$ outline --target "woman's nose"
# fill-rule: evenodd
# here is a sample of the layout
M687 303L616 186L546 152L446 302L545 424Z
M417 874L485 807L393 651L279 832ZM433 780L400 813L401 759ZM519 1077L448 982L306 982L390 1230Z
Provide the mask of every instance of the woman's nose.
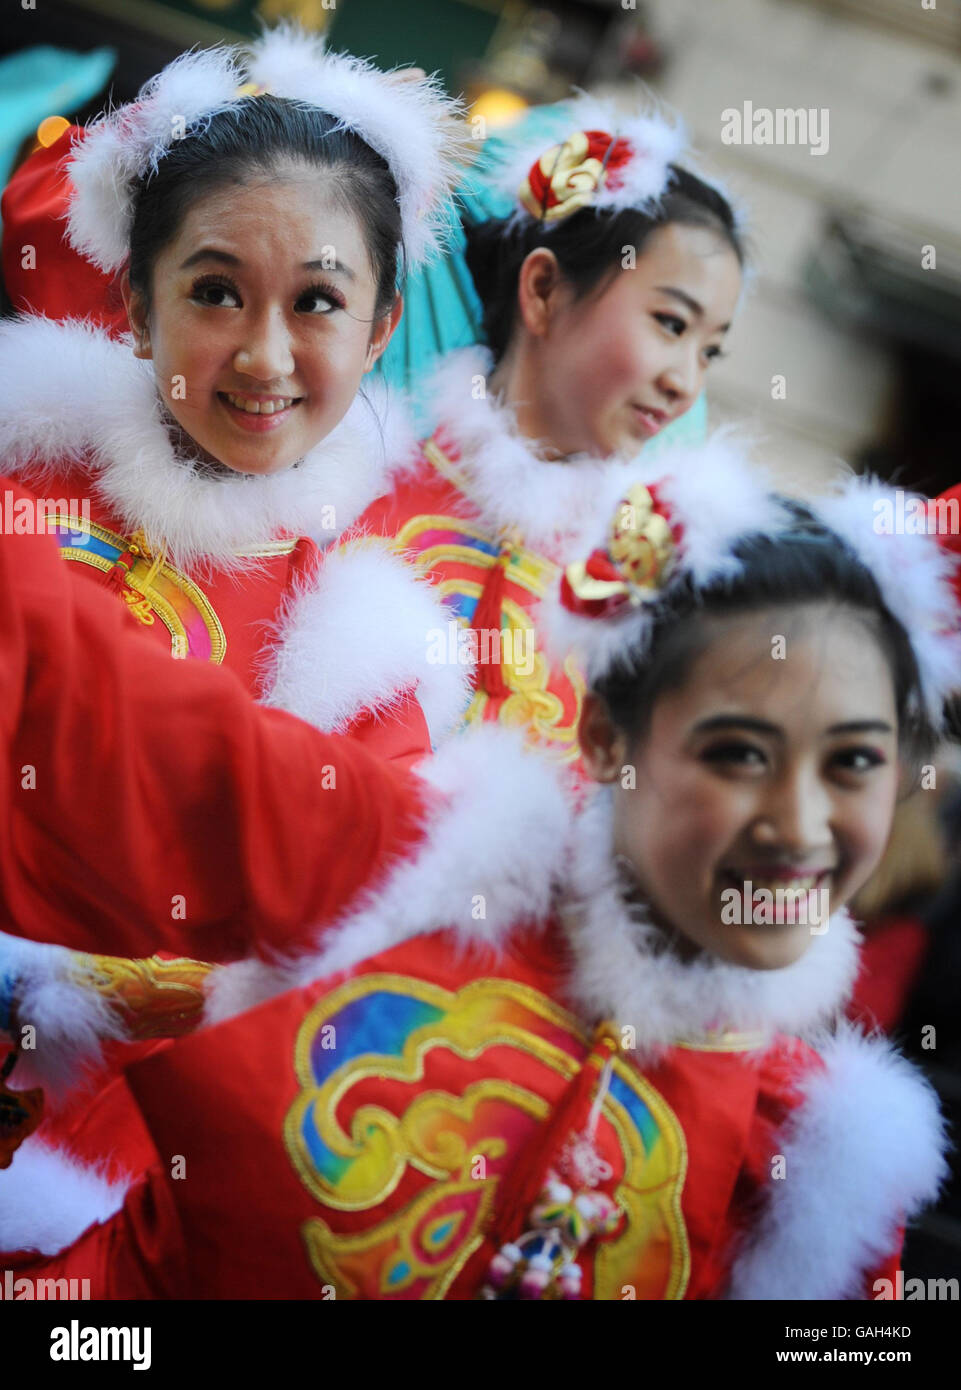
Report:
M241 374L266 383L292 376L295 364L289 334L284 324L277 318L269 317L254 327L245 335L243 346L237 350L234 360L234 368Z
M754 838L758 844L771 848L779 848L800 859L822 851L833 841L831 822L831 797L818 778L795 774L768 788L755 823Z
M679 350L661 374L661 387L674 400L691 401L700 389L702 372L696 351L686 345L679 345Z

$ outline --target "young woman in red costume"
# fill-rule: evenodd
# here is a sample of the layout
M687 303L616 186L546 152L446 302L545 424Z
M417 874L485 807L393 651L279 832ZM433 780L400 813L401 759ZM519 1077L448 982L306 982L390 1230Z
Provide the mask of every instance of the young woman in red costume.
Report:
M5 470L46 494L17 524L52 527L66 561L88 582L112 592L130 620L174 657L225 664L264 702L296 712L323 730L347 732L381 758L411 763L457 720L464 698L464 672L426 661L428 636L444 613L430 589L382 545L344 542L359 513L389 485L388 456L402 458L404 429L360 389L402 314L397 272L430 256L441 244L459 137L459 108L425 80L397 82L357 59L325 53L320 42L286 28L269 33L245 55L222 49L185 55L148 84L137 101L97 121L72 154L68 231L72 246L103 272L120 272L131 337L119 338L89 324L28 316L0 327L0 456ZM123 1148L121 1120L85 1103L59 1118L59 1129L88 1154ZM169 846L168 913L184 917L192 908L178 873L180 850ZM96 819L107 836L112 809L81 800L73 814ZM181 965L156 962L157 987L176 991ZM17 932L44 941L43 916L17 922ZM0 939L0 967L15 945Z
M65 557L96 583L107 585L174 656L226 662L258 695L329 728L349 726L389 756L417 757L454 718L460 691L449 675L422 660L434 606L383 549L332 547L389 481L387 455L403 456L405 427L361 391L364 377L384 350L403 309L397 286L400 263L417 265L439 247L457 144L457 108L426 81L398 83L355 59L325 53L319 41L284 28L267 34L246 57L224 49L185 55L148 84L138 100L95 123L69 161L68 233L73 248L102 272L119 273L131 336L121 339L76 322L27 317L3 326L0 451L6 470L49 492Z
M947 559L930 536L884 536L874 529L885 488L860 479L807 506L774 496L727 442L678 456L670 476L650 466L624 498L602 540L566 570L549 631L582 659L589 683L579 733L596 794L561 833L568 803L548 762L529 753L501 772L499 805L465 802L425 853L412 852L361 908L273 978L289 987L253 1010L233 1012L229 966L203 990L208 1024L128 1073L162 1160L139 1181L111 1185L31 1142L0 1192L0 1237L17 1274L88 1278L101 1296L416 1298L858 1299L891 1296L903 1223L934 1198L944 1172L942 1124L931 1088L882 1038L869 1039L838 1020L857 971L858 935L844 907L881 858L903 771L931 745L946 695L957 685L961 647ZM40 1188L73 1197L44 1204L51 1219L33 1232L17 1197ZM137 1000L118 988L109 1002L116 1019L136 1027ZM522 799L526 834L518 840L513 819ZM34 1007L22 988L12 1007Z
M493 721L524 729L532 741L566 763L575 763L583 677L567 652L548 662L539 631L535 606L579 548L582 519L606 498L611 508L660 434L683 437L682 417L695 405L736 310L742 282L743 238L730 204L718 190L682 166L683 132L660 114L628 111L583 96L553 115L558 141L507 147L493 182L514 201L510 216L465 223L466 258L483 306L487 346L450 353L414 394L421 415L436 425L416 462L361 519L376 534L388 536L438 588L448 608L448 630L438 639L436 659L471 662L475 684L466 722Z

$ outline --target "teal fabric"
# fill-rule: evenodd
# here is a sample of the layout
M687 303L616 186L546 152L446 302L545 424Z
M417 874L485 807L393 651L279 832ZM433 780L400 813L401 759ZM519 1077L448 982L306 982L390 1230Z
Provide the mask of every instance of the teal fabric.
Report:
M403 389L414 384L430 371L437 358L453 350L483 341L482 308L464 259L465 238L459 221L450 227L450 248L445 258L410 273L404 289L405 304L404 315L387 350L375 369L390 385ZM464 222L471 223L508 215L512 207L510 197L501 194L490 182L490 173L496 168L505 147L504 138L492 134L480 148L477 159L457 191L457 200ZM560 128L564 120L563 106L536 107L509 128L509 137L550 141L554 128Z
M446 258L410 273L404 290L405 310L391 343L375 369L389 385L402 389L412 388L428 374L439 357L458 348L482 342L482 308L464 259L465 240L461 225L451 228L451 246ZM543 141L545 148L562 137L568 122L566 105L561 103L534 108L500 135L491 135L484 141L477 159L456 194L463 219L468 224L509 215L515 206L508 192L501 192L490 179L502 159L508 140ZM707 404L702 394L690 411L644 446L645 459L674 444L690 444L704 440L707 427ZM426 417L415 388L411 402L416 424L423 431L433 424Z
M108 81L116 63L116 51L105 46L83 54L47 46L40 46L17 52L0 60L0 187L5 186L12 172L14 159L21 144L48 115L67 116L92 100Z

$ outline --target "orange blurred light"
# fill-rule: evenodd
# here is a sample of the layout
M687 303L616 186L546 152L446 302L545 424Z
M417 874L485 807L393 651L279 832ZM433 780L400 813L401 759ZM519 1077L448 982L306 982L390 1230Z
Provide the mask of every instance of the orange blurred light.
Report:
M41 146L49 147L56 143L69 127L70 123L67 119L61 116L52 115L44 119L37 128L36 137Z
M528 109L528 103L516 93L507 89L493 88L484 92L475 100L470 109L471 118L482 117L490 128L506 127L518 120Z

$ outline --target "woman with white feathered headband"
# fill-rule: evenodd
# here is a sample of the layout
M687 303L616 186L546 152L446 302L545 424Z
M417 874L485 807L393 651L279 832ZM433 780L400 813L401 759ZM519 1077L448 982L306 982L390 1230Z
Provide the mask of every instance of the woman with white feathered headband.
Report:
M443 593L451 614L449 652L473 663L474 691L466 720L522 727L535 745L572 766L578 764L577 725L584 679L566 652L552 664L543 649L536 606L557 570L577 553L581 522L599 506L611 506L628 485L635 461L684 436L688 414L698 403L710 364L719 354L741 294L744 232L726 196L688 168L680 122L654 109L645 93L619 106L587 96L531 116L530 125L551 132L503 139L496 158L484 154L484 180L466 181L465 255L482 307L488 346L450 352L414 392L420 416L434 426L417 462L362 518L362 524L395 540Z
M396 80L291 29L271 31L245 55L224 48L185 55L156 76L133 103L102 117L73 149L68 237L77 250L103 271L120 272L132 337L118 339L87 323L26 317L0 326L0 458L5 472L46 493L48 523L83 580L114 590L133 624L177 657L223 663L265 702L291 710L327 731L343 731L385 758L407 763L457 721L466 697L463 669L426 660L427 634L444 622L444 610L420 578L381 545L336 546L361 511L389 485L388 458L404 457L403 431L360 389L401 315L402 266L420 264L441 246L462 123L459 108L428 79ZM77 1129L69 1130L81 1152L122 1151L123 1117L85 1102ZM114 808L78 805L76 815L107 821ZM177 965L157 988L176 988ZM76 1112L60 1116L63 1129L79 1121Z
M878 1299L895 1297L903 1224L934 1199L945 1173L943 1126L932 1089L890 1045L838 1021L858 968L858 935L845 906L881 858L903 773L926 754L961 675L961 617L950 586L952 563L933 537L878 535L877 506L890 490L860 479L809 505L774 496L729 439L672 457L670 474L650 464L558 587L550 629L565 650L576 649L590 682L579 733L595 797L576 817L565 811L558 768L534 753L517 754L420 858L399 863L365 905L318 941L316 953L276 964L257 1010L240 1003L229 965L208 976L200 1029L129 1073L159 1152L188 1154L189 1182L172 1181L162 1162L139 1180L110 1183L61 1156L25 1150L0 1189L0 1230L24 1230L17 1203L39 1181L49 1222L16 1269L60 1277L99 1269L94 1295L399 1299ZM132 1030L148 1022L136 992L119 986L108 999L116 1020Z
M434 605L380 549L345 557L332 550L318 582L317 543L328 550L390 481L386 458L404 457L406 427L361 393L364 377L384 350L402 311L397 281L402 262L416 266L438 249L448 219L460 110L427 80L396 81L357 59L325 53L321 42L284 27L256 42L247 58L226 48L184 55L148 84L137 101L102 118L85 133L70 162L69 238L74 248L103 270L120 272L131 336L119 343L91 325L26 317L0 327L0 454L9 473L53 490L63 553L95 581L114 587L136 620L180 656L224 662L258 692L329 729L358 721L385 751L405 757L430 747L423 718L440 733L457 713L461 682L419 661ZM350 641L349 605L368 639ZM316 597L318 583L335 591L336 605ZM406 698L422 685L423 711Z

